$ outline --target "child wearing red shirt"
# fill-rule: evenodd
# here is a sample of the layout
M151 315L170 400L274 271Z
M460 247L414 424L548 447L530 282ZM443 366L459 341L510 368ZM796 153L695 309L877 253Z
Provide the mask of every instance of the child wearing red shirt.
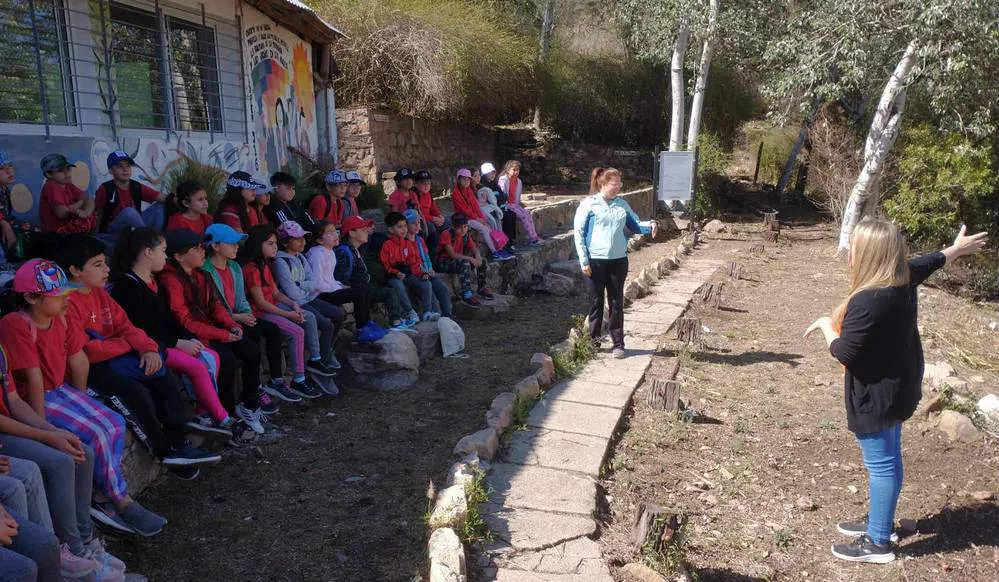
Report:
M252 178L247 172L238 171L232 173L227 180L227 189L219 205L219 209L215 216L215 222L224 223L239 232L247 232L251 227L267 222L254 203L258 191L269 194L271 190L269 186Z
M470 306L477 307L481 304L473 292L471 286L472 270L476 273L478 295L484 298L489 299L493 297L491 290L486 286L486 263L480 254L477 246L470 236L469 230L468 219L459 213L451 216L451 227L442 232L438 242L437 269L442 272L458 274L462 290L462 300Z
M326 175L325 180L326 191L318 193L311 198L308 204L307 213L314 222L325 221L335 224L339 228L342 222L343 216L344 197L348 188L348 184L345 173L339 170L333 170Z
M387 204L392 211L402 214L407 209L419 209L419 201L413 189L414 184L413 173L409 168L400 168L396 173L394 177L396 188L387 198Z
M105 260L105 244L89 235L73 234L61 241L58 250L59 264L70 276L71 283L78 286L78 291L70 296L67 316L72 325L81 327L89 335L84 348L90 362L90 381L96 392L114 407L124 405L119 411L129 422L135 434L163 464L185 479L193 479L199 472L198 466L220 462L222 456L207 453L191 445L184 436L187 417L177 378L164 365L164 358L156 342L130 322L124 311L105 289L110 269ZM229 439L231 433L203 430L203 436Z
M33 258L18 269L13 284L14 299L21 309L0 319L0 342L7 348L12 372L18 392L38 415L56 427L73 433L95 452L95 483L110 502L95 503L92 515L104 524L123 532L151 536L160 532L166 523L165 519L143 507L129 496L121 465L125 442L125 424L123 418L87 394L88 361L84 349L86 338L82 328L70 324L66 317L67 294L72 290L62 270L55 263Z
M205 234L206 229L213 221L209 208L208 194L201 185L193 181L186 181L178 185L175 193L168 204L168 217L165 230L168 231L172 230L187 229L199 234Z
M41 159L41 169L46 179L41 190L39 216L41 230L46 232L67 233L88 233L93 231L96 223L94 199L72 183L71 169L76 166L68 162L64 155L58 154L50 154Z
M201 269L205 262L204 237L182 228L165 234L168 262L159 275L158 281L164 288L170 312L179 335L195 338L215 351L220 358L218 380L221 402L228 410L232 410L258 434L263 434L262 414L277 412L277 407L268 396L260 391L260 363L261 351L259 345L244 335L242 326L235 321L220 300L209 275ZM242 396L237 405L235 374L237 360L241 364Z
M467 225L478 232L491 252L492 259L496 261L504 261L514 259L512 255L503 250L498 250L492 238L489 223L479 203L476 191L472 185L472 173L467 169L460 169L457 173L455 186L452 192L452 200L454 212L467 218Z

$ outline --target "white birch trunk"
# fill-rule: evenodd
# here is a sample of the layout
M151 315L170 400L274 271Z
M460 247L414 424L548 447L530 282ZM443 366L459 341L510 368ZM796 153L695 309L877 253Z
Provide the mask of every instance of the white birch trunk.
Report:
M877 204L868 204L869 199L875 195L887 155L893 147L899 131L905 102L905 89L916 62L917 41L913 40L909 44L885 86L866 139L864 164L848 199L843 217L838 248L838 252L842 254L848 251L852 233L858 222L863 218L866 207L868 214Z
M713 51L713 43L720 0L709 0L709 24L706 36L702 43L702 50L694 90L687 136L687 150L694 150L697 145L700 130L705 92Z
M683 74L685 55L689 38L689 30L687 24L682 23L678 32L671 63L671 104L672 108L670 137L669 144L669 151L679 151L683 144L684 119L685 107L685 88Z

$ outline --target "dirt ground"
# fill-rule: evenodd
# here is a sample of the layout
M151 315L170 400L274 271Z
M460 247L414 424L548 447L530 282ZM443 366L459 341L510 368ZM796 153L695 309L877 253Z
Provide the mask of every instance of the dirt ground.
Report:
M787 244L767 245L764 256L751 255L748 248L758 241L755 234L716 234L696 255L743 263L743 280L725 285L721 309L694 308L692 313L711 331L704 334L705 346L686 353L671 344L655 359L648 378L662 376L674 358L681 358L682 396L700 416L696 423L683 423L644 406L649 380L639 389L623 435L608 459L602 486L609 498L600 539L614 570L639 558L630 545L631 523L638 503L648 502L676 510L690 517L685 556L702 581L808 580L827 581L999 581L999 510L994 501L978 502L971 492L999 493L999 447L994 440L952 445L929 422L913 419L905 424L903 438L906 478L899 505L899 519L917 520L918 532L901 540L898 560L886 566L848 564L831 557L829 545L849 540L836 533L836 521L859 517L866 512L866 475L855 439L846 428L840 369L820 337L802 340L802 331L816 318L829 312L846 292L846 263L833 259L834 233L825 225L803 225L785 230ZM949 361L976 397L995 390L999 378L999 334L987 326L998 319L996 304L976 304L932 287L933 278L921 293L920 316L927 362Z
M342 397L284 406L274 421L289 432L284 438L255 449L234 451L192 483L165 476L139 497L146 506L165 515L171 523L154 539L111 542L109 549L153 582L172 580L221 580L276 581L280 580L389 581L417 580L425 567L427 492L429 480L442 484L457 440L484 427L484 414L494 396L533 371L529 356L565 339L573 314L585 313L585 296L561 298L537 294L520 298L508 321L462 321L470 360L435 359L422 370L419 385L401 393L378 393L353 389L342 383ZM634 256L660 255L665 247L655 243Z

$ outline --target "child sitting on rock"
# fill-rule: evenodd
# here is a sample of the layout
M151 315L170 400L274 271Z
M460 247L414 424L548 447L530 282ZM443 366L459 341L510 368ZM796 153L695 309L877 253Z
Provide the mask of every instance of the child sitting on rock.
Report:
M486 285L486 262L480 254L477 246L470 236L467 218L459 213L451 216L451 227L441 233L438 246L437 267L440 272L459 274L461 288L461 299L467 304L473 307L477 307L481 304L471 286L472 271L476 273L478 296L490 300L494 295Z

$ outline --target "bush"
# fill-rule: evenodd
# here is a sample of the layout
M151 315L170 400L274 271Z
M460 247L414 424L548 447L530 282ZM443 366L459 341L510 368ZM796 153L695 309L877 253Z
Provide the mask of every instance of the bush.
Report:
M935 247L953 240L956 226L962 223L967 224L970 230L987 230L994 234L999 230L999 200L992 148L987 143L975 144L959 134L941 134L928 124L907 130L898 165L899 179L897 190L884 204L886 213L898 222L914 247Z
M576 54L557 46L550 54L544 70L540 73L544 88L542 108L543 122L562 138L579 142L651 147L661 142L667 130L667 111L662 97L663 87L669 84L664 68L616 56L589 56Z
M162 190L171 194L175 192L178 185L186 181L194 181L201 185L208 194L210 213L214 211L226 188L227 172L213 165L204 163L192 158L185 158L184 162L171 171L164 180Z
M724 148L719 137L712 133L706 132L701 134L698 141L696 182L695 191L695 208L705 215L714 215L720 206L719 194L725 187L727 180L724 172L731 160L731 153Z
M325 0L313 4L318 13L338 26L349 37L337 41L334 52L343 73L338 82L338 99L342 105L366 105L386 107L404 114L433 119L447 118L496 123L520 122L535 102L535 41L509 25L502 15L485 5L454 0Z

